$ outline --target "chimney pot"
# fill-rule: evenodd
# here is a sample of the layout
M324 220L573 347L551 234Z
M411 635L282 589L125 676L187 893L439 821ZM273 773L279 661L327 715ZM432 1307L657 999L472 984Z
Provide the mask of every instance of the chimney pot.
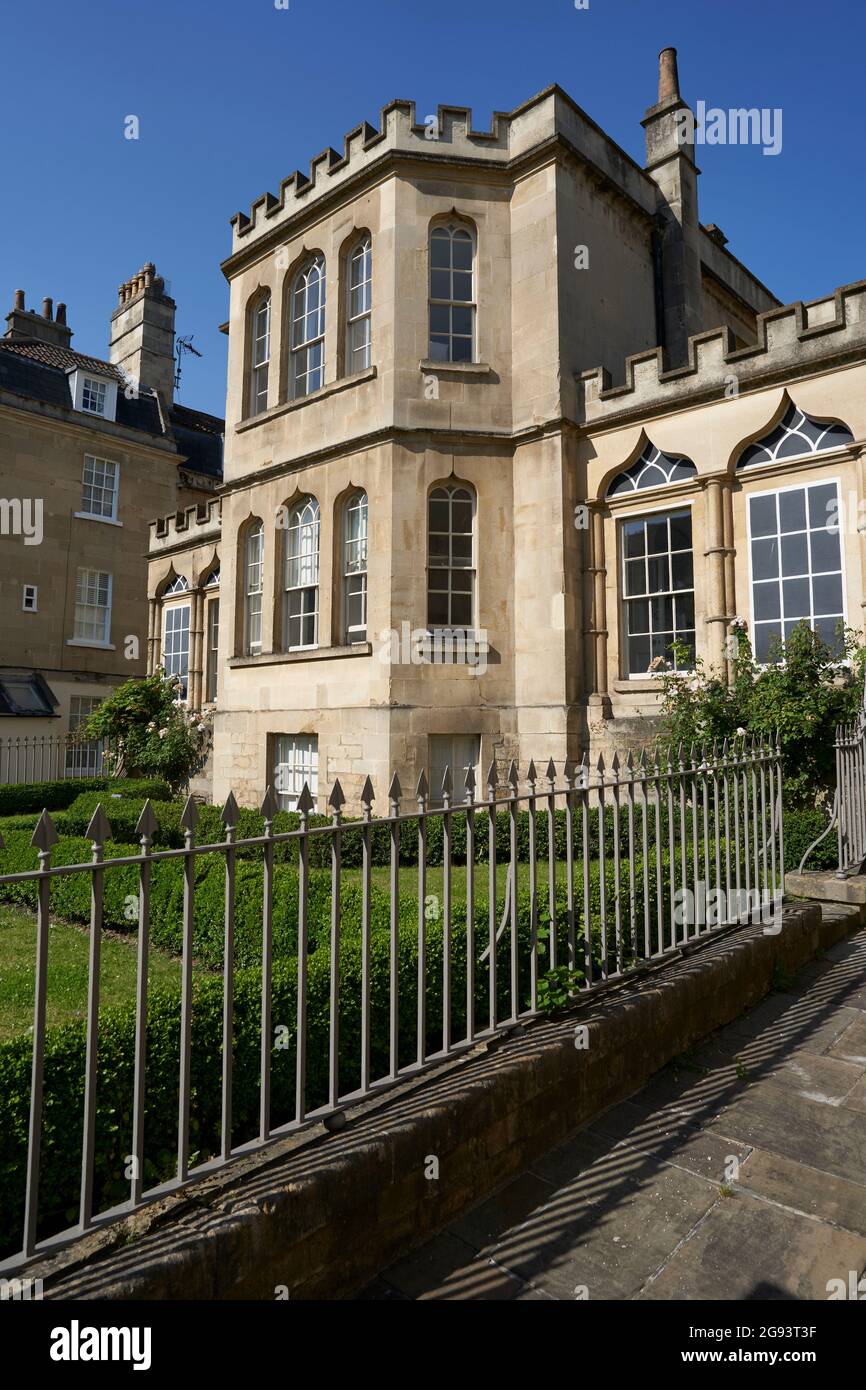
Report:
M14 297L14 309L16 310L25 311L25 291L22 289L16 289Z
M51 297L44 297L42 304L42 317L50 321L53 316L53 302Z
M677 51L675 47L666 47L659 54L659 73L658 100L659 104L680 98L677 58Z
M56 309L55 322L62 325L66 325L66 306L64 302L59 302Z

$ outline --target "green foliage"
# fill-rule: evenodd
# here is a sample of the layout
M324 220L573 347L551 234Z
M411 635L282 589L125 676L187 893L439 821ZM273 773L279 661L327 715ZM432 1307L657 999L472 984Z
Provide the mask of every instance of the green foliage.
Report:
M210 730L206 720L198 713L188 711L178 698L178 677L167 678L161 670L141 679L131 679L113 691L76 730L75 741L105 738L109 741L110 757L116 775L131 774L163 777L175 792L186 786L190 778L204 766L210 746Z
M808 807L832 798L835 781L834 731L837 724L856 719L861 703L866 650L851 629L839 634L845 661L803 621L775 654L773 662L760 668L754 660L744 623L732 627L736 647L730 684L716 672L708 672L698 659L691 677L669 671L660 677L663 692L661 745L708 745L744 737L780 737L786 805Z
M100 777L96 778L72 778L63 780L5 786L0 786L0 816L20 815L33 813L37 816L44 809L54 811L68 807L79 795L95 791L110 792L116 790L127 796L149 797L153 800L164 800L170 797L172 791L164 780L154 778L142 779L113 779Z
M830 817L830 807L807 807L786 805L784 812L784 845L786 870L796 871L805 852L829 825ZM809 869L836 869L838 865L838 844L835 828L810 855L805 867Z
M45 1102L40 1193L40 1236L75 1220L79 1178L86 1037L83 1021L47 1030L45 1046ZM238 865L236 947L241 967L233 974L233 1140L236 1145L253 1137L258 1130L261 996L261 977L255 963L261 928L260 874L253 865ZM135 1015L131 1004L100 1013L95 1199L98 1209L121 1200L129 1193L123 1174L131 1144ZM180 1015L178 991L152 991L148 1002L144 1180L150 1184L171 1175L176 1151ZM285 865L275 875L274 964L271 997L273 1027L271 1125L286 1123L295 1110L297 960L291 945L297 899L295 870ZM26 1157L31 1039L23 1036L0 1047L0 1248L13 1248L20 1239ZM196 977L192 1013L191 1146L199 1162L218 1151L221 1104L223 973ZM310 952L307 963L307 1109L327 1101L331 974L328 892L314 874L310 886ZM339 958L339 1058L341 1094L359 1086L363 983L360 901L346 886ZM382 1076L390 1069L390 933L382 895L373 894L370 945L371 1075ZM398 971L399 1065L412 1063L416 1048L419 913L417 899L410 893L400 895L398 919ZM511 1016L511 931L517 931L519 1009L529 1008L533 904L524 884L496 950L496 1017L500 1022ZM440 906L424 914L427 1051L441 1049L443 1037L443 968L445 928ZM467 1016L467 903L460 896L453 901L449 935L452 1037L465 1036ZM197 888L195 950L217 961L222 952L222 866L212 861ZM472 1007L476 1031L488 1026L490 1013L488 904L480 898L472 915L475 988ZM152 940L161 942L169 928L176 933L179 881L170 862L154 867ZM558 1008L562 990L579 983L580 970L549 972L549 940L546 935L540 949L540 1004ZM552 922L559 960L568 961L569 912L566 888L557 885ZM590 865L590 930L597 969L601 954L599 870ZM584 928L578 904L573 926L580 961ZM604 886L610 902L615 894L612 868ZM494 921L499 925L504 905L498 901ZM655 891L655 868L648 875L651 894Z

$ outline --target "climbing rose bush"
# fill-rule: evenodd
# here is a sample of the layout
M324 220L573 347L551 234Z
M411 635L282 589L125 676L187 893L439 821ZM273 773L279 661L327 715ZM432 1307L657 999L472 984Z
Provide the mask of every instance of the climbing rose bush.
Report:
M731 622L728 651L732 672L731 683L697 659L691 672L676 672L666 663L660 675L662 690L660 745L709 746L735 740L780 737L786 803L793 806L812 806L832 800L835 784L834 734L837 723L856 720L862 705L866 651L861 636L850 629L840 629L838 648L829 647L804 621L793 631L787 641L771 653L773 660L763 667L755 662L744 618ZM676 656L681 663L688 658L685 647Z
M180 695L181 684L177 676L167 677L162 669L143 679L131 679L115 690L75 731L74 742L98 739L108 739L107 770L114 777L151 776L163 778L175 792L186 789L190 779L205 765L211 742L211 723L209 717L187 709Z

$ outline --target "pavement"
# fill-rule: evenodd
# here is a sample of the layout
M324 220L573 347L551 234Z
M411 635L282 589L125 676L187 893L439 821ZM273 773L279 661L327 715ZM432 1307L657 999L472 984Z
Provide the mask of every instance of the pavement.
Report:
M364 1299L590 1300L824 1300L857 1282L866 1270L866 930L836 944L750 1011L660 1072L638 1093L600 1116L381 1276L359 1296Z

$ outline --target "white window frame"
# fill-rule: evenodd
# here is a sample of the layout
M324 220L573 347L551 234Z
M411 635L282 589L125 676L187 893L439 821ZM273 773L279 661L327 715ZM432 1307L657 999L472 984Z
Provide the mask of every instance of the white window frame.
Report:
M285 533L283 575L282 644L284 651L312 650L319 646L321 520L319 503L313 495L305 495L294 504L289 514L289 523ZM300 623L301 635L309 617L313 619L313 640L309 642L290 642L291 625ZM300 606L300 613L290 612L296 601ZM312 607L304 607L312 599Z
M808 517L808 489L813 486L824 486L835 485L839 506L837 510L837 521L840 549L840 571L842 590L842 622L848 627L848 599L844 529L841 520L842 490L842 477L837 475L826 478L812 477L806 481L779 486L754 489L743 488L742 494L745 500L748 559L749 634L754 655L757 647L756 622L754 608L754 584L752 554L751 499L794 491L804 491L807 495L807 521ZM811 581L814 576L811 567L811 545L808 539L809 529L807 525L807 544L809 556L810 608L811 604ZM784 644L784 610L783 595L780 591L780 624ZM762 670L775 663L760 662L755 662ZM815 458L821 458L819 454L809 456L800 462L810 462ZM782 577L780 552L779 584L781 589ZM747 469L742 471L744 478L751 470ZM820 573L836 573L836 571L825 571Z
M81 368L75 368L68 372L73 409L95 420L115 421L118 385L114 378ZM96 383L105 387L104 407L101 412L85 409L84 400L85 381Z
M318 734L276 734L272 736L273 760L273 785L281 810L295 811L304 783L308 786L314 802L318 801Z
M258 298L251 315L251 340L249 396L249 413L251 417L263 413L268 407L268 398L272 304L270 291ZM261 321L264 314L264 325Z
M477 273L477 235L474 228L458 219L433 223L428 232L428 341L427 346L428 360L463 365L469 365L477 362L477 306L478 296ZM455 271L453 249L455 236L458 232L468 237L471 249L471 265L468 272L471 277L471 299L467 300L453 298ZM445 268L433 266L433 246L434 236L440 239L443 232L448 233L449 249L449 298L433 294L433 279L434 269L441 270ZM449 324L447 335L440 329L436 330L438 336L447 336L447 355L443 357L434 351L433 336L433 307L447 309ZM470 334L455 334L453 326L453 311L460 308L468 309L470 314ZM454 358L454 343L456 339L465 340L468 335L471 355L467 358ZM457 273L465 273L462 268L457 268Z
M635 506L628 512L617 512L615 518L617 529L616 537L619 555L617 595L620 633L620 655L619 670L624 673L620 678L630 681L645 681L649 679L660 679L669 672L662 670L648 670L642 674L629 672L627 611L628 601L626 593L626 560L624 534L624 524L652 516L669 515L675 512L688 510L691 514L693 582L691 590L671 591L673 597L678 592L696 594L695 582L696 578L693 499L678 501L667 498L651 506ZM695 614L695 659L699 654L699 630L697 608ZM694 670L693 666L678 668L678 674L687 674ZM645 595L650 600L654 595ZM635 594L632 598L642 597Z
M72 744L66 748L65 769L66 775L76 777L101 775L103 760L103 744L101 740L95 739L79 744ZM70 700L68 730L70 734L103 702L103 697L95 696L81 696L71 695ZM81 708L83 704L90 706L85 712Z
M351 495L346 501L343 508L342 547L343 605L343 639L347 645L367 643L368 562L369 546L369 500L366 491L360 490ZM364 623L350 626L349 619L350 585L359 580ZM351 536L349 526L351 515L355 512L363 512L363 529L356 538Z
M476 757L473 766L477 779L480 783L481 733L461 733L452 734L428 734L429 805L434 807L443 805L441 781L438 768L434 776L433 750L437 740L441 745L447 739L451 743L452 756L447 762L452 778L452 805L463 800L465 796L465 776L469 763L455 764L453 753L455 740L474 740L476 744ZM443 775L446 764L442 764Z
M75 514L76 518L116 525L122 525L118 518L120 475L120 464L116 461L85 453L82 470L80 509ZM87 509L86 488L98 488L103 495L108 491L104 482L95 482L96 470L101 465L104 479L107 467L113 469L114 484L111 493L111 512L107 514ZM93 479L88 484L87 477L88 464L92 466Z
M348 376L372 366L372 241L369 234L364 234L353 245L347 258L347 275L345 371ZM360 295L360 307L353 313L355 295ZM355 274L360 267L360 278ZM357 342L357 337L361 339L360 347Z
M464 632L471 637L477 634L477 492L468 484L444 482L437 484L428 491L425 512L426 542L426 630L431 636L438 632ZM452 514L454 492L465 492L471 503L471 556L469 565L455 565L451 563L454 534L465 535L465 531L455 533L452 523L447 533L439 531L433 532L430 525L430 504L436 493L445 491L448 495L450 519ZM440 572L446 570L449 576L447 590L438 589L433 592L441 593L446 592L448 597L449 621L436 625L430 623L430 578L433 571ZM454 590L452 583L452 576L455 570L467 571L470 576L469 594L470 598L470 622L466 625L450 622L453 593L465 595L466 590ZM449 538L449 563L445 565L432 565L430 539L432 534L441 535L447 534Z
M38 586L31 584L22 584L22 611L35 613L38 612Z
M167 677L174 675L180 676L182 683L181 698L186 701L189 689L191 642L192 606L188 598L184 600L164 603L163 610L162 645L161 651L163 668ZM185 651L181 648L170 653L168 649L169 623L172 618L172 636L186 636ZM176 614L187 614L186 626L181 625L179 630L174 620Z
M97 570L84 565L76 570L76 587L74 609L74 636L67 640L67 645L82 646L114 650L114 646L110 641L112 607L113 577L111 572ZM81 575L96 575L107 580L107 602L104 606L80 601L78 595ZM80 636L78 631L79 623L79 607L101 610L104 614L102 639L88 636Z
M322 253L316 253L298 272L293 280L289 300L290 336L289 391L290 400L300 400L323 386L325 373L326 286L326 262ZM319 303L314 309L307 308L311 287L314 282L319 286ZM317 346L320 350L320 361L316 367L309 367L310 355ZM308 333L308 319L315 315L314 332ZM310 386L310 379L318 376L315 385Z
M218 591L214 592L217 586L211 586L211 592L206 605L206 678L205 683L206 703L214 703L217 697L219 678L218 658L219 654L219 610L220 600ZM214 640L214 626L216 631Z
M260 654L262 649L264 545L264 527L262 521L251 522L244 539L243 562L243 617L244 653L251 656ZM257 554L252 554L255 541Z

